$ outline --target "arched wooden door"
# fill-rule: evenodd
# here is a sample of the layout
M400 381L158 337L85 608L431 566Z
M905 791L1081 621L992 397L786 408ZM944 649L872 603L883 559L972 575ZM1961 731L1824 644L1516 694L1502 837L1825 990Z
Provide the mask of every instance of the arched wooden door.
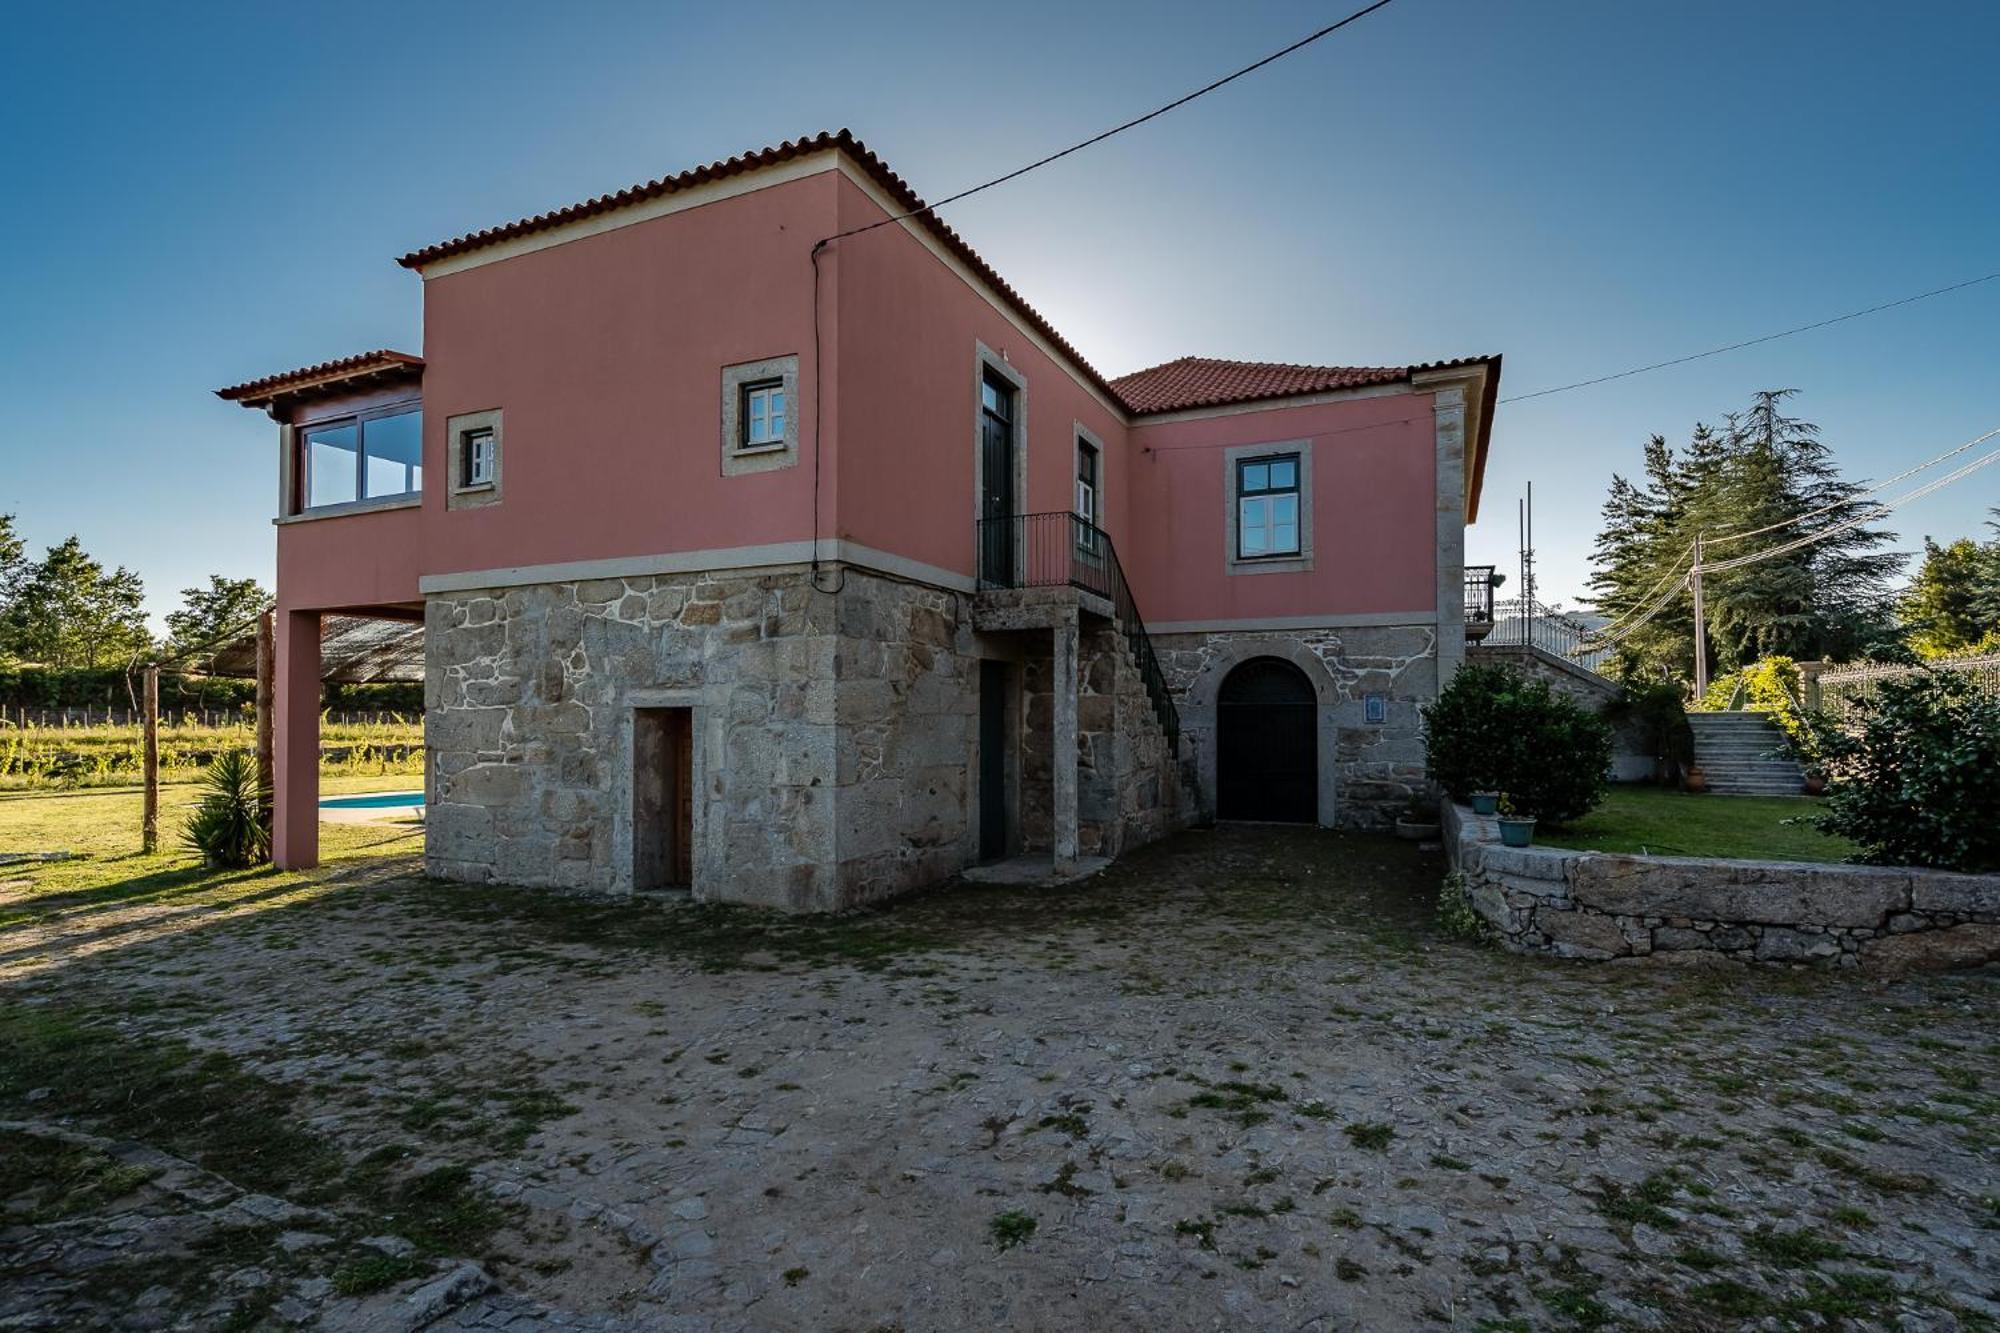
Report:
M1317 815L1317 699L1311 683L1297 666L1277 658L1256 658L1236 666L1222 682L1217 701L1217 817L1223 819L1314 823Z

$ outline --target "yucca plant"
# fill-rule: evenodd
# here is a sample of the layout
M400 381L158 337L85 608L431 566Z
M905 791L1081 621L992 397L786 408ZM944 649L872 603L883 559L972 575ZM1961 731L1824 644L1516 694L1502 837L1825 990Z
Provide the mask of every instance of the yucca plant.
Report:
M203 856L204 864L212 868L242 868L264 862L269 856L270 838L265 812L270 802L259 786L254 759L243 751L225 751L209 766L203 778L204 794L183 827L183 843Z

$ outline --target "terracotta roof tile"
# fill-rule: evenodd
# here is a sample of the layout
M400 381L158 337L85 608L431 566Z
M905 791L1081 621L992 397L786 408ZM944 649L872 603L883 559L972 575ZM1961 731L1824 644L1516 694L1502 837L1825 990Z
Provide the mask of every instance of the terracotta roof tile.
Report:
M388 349L378 349L256 379L214 391L220 398L250 406L260 405L280 396L327 390L355 381L381 377L417 379L425 363L423 357Z
M1346 367L1236 361L1189 356L1112 379L1111 386L1135 415L1166 412L1403 382L1422 371L1472 365L1496 359L1480 357L1395 367Z
M936 216L912 187L851 132L843 129L793 140L620 190L576 204L435 244L402 256L398 263L417 270L435 261L629 206L715 180L724 179L824 151L844 151L885 192L902 212L909 214L992 289L1038 333L1063 353L1092 383L1114 402L1122 401L1104 377L949 226Z

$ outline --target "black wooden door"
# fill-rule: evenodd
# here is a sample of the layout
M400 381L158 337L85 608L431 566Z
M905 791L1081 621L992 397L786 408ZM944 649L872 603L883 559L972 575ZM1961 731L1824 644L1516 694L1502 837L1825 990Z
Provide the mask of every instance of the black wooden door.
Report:
M1279 659L1261 658L1238 665L1222 683L1217 710L1217 817L1227 819L1313 823L1317 814L1317 705L1312 685L1298 668Z
M1015 581L1015 536L1016 498L1014 492L1015 458L1014 432L1015 392L1011 385L989 372L981 383L981 578L989 586L1012 587Z
M1006 695L1007 669L1005 663L983 660L980 664L979 696L980 708L979 746L979 857L982 862L1003 859L1007 852L1006 801Z

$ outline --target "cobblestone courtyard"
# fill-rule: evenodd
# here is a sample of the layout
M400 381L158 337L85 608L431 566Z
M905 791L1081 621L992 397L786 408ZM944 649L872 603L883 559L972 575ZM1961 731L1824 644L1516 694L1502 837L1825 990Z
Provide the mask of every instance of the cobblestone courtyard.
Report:
M1993 1328L2000 1325L2000 977L1988 972L1886 982L1841 975L1567 965L1500 955L1441 938L1430 924L1438 863L1393 840L1244 828L1182 835L1068 891L950 889L868 916L799 923L661 903L618 906L424 882L409 859L356 863L282 890L254 876L182 893L0 895L1 1327L547 1327L774 1329Z

